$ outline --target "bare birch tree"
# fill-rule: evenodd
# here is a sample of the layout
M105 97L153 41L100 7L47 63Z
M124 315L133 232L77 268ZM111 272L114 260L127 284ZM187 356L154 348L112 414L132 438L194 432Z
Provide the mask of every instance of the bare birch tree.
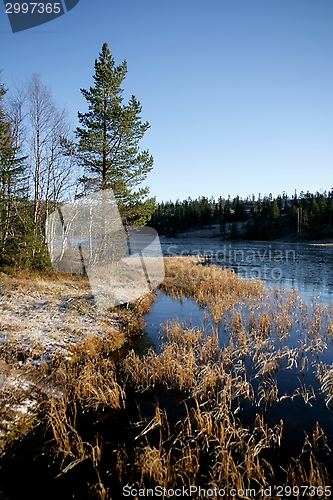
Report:
M71 129L66 110L59 107L53 99L51 89L42 83L40 75L34 74L28 83L22 84L15 83L10 91L7 106L12 128L12 136L14 147L24 153L27 157L25 170L20 177L20 187L26 191L26 201L20 198L16 204L16 219L20 226L19 235L24 241L23 245L27 258L43 254L46 249L44 237L44 226L46 217L62 201L67 201L70 196L75 177L74 168L74 157L71 145Z
M74 156L68 147L71 137L71 132L66 110L58 107L54 102L50 88L43 84L39 75L34 74L29 84L27 97L28 111L31 178L33 182L31 187L34 210L33 220L35 225L51 211L58 203L66 198L71 188L74 170ZM45 209L41 214L42 204Z

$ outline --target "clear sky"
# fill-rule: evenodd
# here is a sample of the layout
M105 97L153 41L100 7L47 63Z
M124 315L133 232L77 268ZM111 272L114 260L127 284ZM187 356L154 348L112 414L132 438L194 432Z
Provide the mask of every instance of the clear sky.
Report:
M68 108L74 129L77 125L77 112L87 110L79 88L88 88L93 83L94 63L104 42L108 43L117 65L126 58L129 72L123 84L125 101L134 93L143 106L143 118L152 124L142 143L142 148L148 148L156 161L146 183L158 201L202 196L227 197L272 194L327 190L333 188L333 0L80 0L79 4L65 15L39 27L13 34L2 1L0 5L0 66L3 81L9 89L14 80L23 81L36 72L41 73L43 82L51 87L57 103Z

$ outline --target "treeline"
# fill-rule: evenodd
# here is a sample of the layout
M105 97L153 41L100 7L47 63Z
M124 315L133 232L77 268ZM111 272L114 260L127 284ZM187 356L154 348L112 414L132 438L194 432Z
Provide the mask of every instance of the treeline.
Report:
M282 237L319 238L333 237L333 188L330 192L302 193L289 196L285 193L274 198L271 194L267 196L254 196L242 199L238 196L233 199L225 199L221 197L217 200L213 198L200 197L194 200L190 198L184 201L168 202L163 202L159 204L149 223L162 235L175 236L181 232L215 226L219 226L221 236L234 239L240 238L264 240Z

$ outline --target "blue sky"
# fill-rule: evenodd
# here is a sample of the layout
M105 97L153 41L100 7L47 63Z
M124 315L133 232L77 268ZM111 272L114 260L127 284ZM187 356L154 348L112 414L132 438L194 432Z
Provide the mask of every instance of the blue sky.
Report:
M47 24L13 35L5 12L4 5L0 3L0 67L4 83L9 89L13 80L23 81L36 72L41 73L43 82L51 87L57 103L68 108L74 129L77 125L77 111L85 112L86 105L79 89L92 85L93 66L104 42L108 43L117 64L127 59L128 73L123 85L125 101L133 94L142 102L144 119L152 125L142 142L142 148L148 148L155 159L154 167L147 179L151 194L161 200L203 196L226 197L273 194L328 190L333 186L333 0L80 0L79 4L65 15Z

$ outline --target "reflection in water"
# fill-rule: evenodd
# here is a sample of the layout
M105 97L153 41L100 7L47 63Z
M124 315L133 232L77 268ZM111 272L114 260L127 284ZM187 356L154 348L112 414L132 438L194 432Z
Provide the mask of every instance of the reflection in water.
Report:
M289 347L293 353L300 350L293 363L283 357L277 360L277 368L268 376L262 375L258 376L257 360L248 354L242 356L248 379L257 393L259 384L265 385L271 381L275 381L279 396L275 402L264 407L260 402L251 403L243 401L237 415L243 425L251 425L257 413L265 412L265 420L269 426L276 426L282 418L284 424L282 446L279 453L280 459L288 461L291 453L298 455L301 451L304 441L304 432L311 437L317 421L328 437L328 443L332 450L333 444L333 437L330 430L332 426L332 411L325 406L325 396L320 390L316 370L319 363L324 363L329 366L333 361L333 351L330 336L325 334L326 324L322 324L319 334L327 347L322 350L312 351L309 346L315 341L306 327L306 322L302 323L304 311L297 301L293 315L293 325L288 335L282 337L273 330L267 335L271 343L272 353L282 353ZM166 339L163 334L165 324L173 319L185 325L199 327L204 326L205 331L208 335L213 325L212 316L204 307L199 306L193 299L173 299L169 296L161 292L157 292L156 299L150 311L146 316L147 325L144 338L140 340L140 349L135 349L144 355L150 346L157 352L161 351L162 346ZM233 342L237 342L237 334L232 333L229 321L222 318L222 323L218 325L220 346L227 346L233 337ZM317 306L308 305L309 319L315 312ZM309 395L309 402L305 402L302 390ZM307 359L307 363L302 365L304 355ZM324 307L321 311L328 310Z
M291 454L296 457L301 451L304 440L304 432L311 437L317 421L328 437L328 444L333 450L332 421L332 412L325 404L325 394L321 393L317 369L322 362L328 369L333 362L332 335L328 333L327 324L323 323L317 337L324 347L320 350L312 349L316 339L311 337L309 323L302 319L302 311L308 311L309 322L316 314L316 303L326 307L326 311L330 310L333 297L333 246L320 246L305 243L257 242L239 242L225 243L215 240L186 240L161 238L162 249L165 256L180 255L205 255L208 263L212 262L227 268L233 268L238 275L247 279L259 278L263 280L268 289L275 287L288 290L297 289L303 302L303 306L298 302L292 317L293 325L287 336L282 340L274 331L270 333L270 348L276 353L287 351L300 353L293 359L280 358L270 377L259 378L253 354L244 355L242 360L247 376L255 391L259 391L259 384L275 382L277 390L277 400L264 408L260 402L249 403L243 402L237 414L245 426L253 422L257 413L265 413L265 421L271 426L278 424L282 418L284 424L282 446L279 453L282 460L289 460ZM203 323L207 334L215 324L208 310L189 298L175 299L161 292L157 292L155 301L150 311L145 317L147 323L144 336L136 340L132 347L140 354L145 354L151 346L157 353L161 351L165 338L163 334L165 324L173 319L188 326L202 327ZM232 336L231 330L224 318L219 326L219 338L220 346L227 346ZM267 303L275 295L267 292ZM269 357L270 349L265 355Z

